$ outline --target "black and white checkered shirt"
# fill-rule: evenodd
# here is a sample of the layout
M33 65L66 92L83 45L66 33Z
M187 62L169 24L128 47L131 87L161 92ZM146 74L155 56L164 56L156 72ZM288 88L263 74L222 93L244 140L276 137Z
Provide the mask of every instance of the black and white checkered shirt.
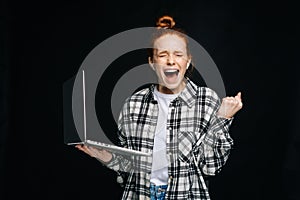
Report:
M227 160L233 145L233 141L229 134L229 128L233 119L227 119L215 116L220 104L220 99L214 91L206 87L200 87L194 84L191 80L187 79L186 86L177 98L170 103L166 128L167 128L167 134L166 138L167 148L168 168L169 178L166 199L182 200L191 199L195 200L199 199L203 200L210 199L208 189L204 180L203 175L207 175L212 176L218 173ZM134 94L127 99L120 114L118 124L120 145L128 148L145 152L152 152L153 148L155 130L158 116L158 104L153 95L154 85L142 90ZM106 165L110 168L117 171L122 171L129 172L129 176L124 191L122 199L126 200L131 199L150 199L150 177L152 162L152 157L126 157L121 155L113 154L113 159Z

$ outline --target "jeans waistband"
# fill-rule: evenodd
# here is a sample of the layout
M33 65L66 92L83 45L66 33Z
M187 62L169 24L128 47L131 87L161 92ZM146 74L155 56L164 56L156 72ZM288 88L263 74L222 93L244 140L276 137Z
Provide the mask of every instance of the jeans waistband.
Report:
M156 185L152 183L150 183L150 189L155 191L162 192L166 191L166 190L168 186L169 185Z

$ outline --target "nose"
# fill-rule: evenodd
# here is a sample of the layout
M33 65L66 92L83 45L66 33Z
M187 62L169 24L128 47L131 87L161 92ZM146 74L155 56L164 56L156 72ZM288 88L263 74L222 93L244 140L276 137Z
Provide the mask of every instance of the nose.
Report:
M167 64L170 65L174 65L175 63L175 61L173 55L169 55L167 60Z

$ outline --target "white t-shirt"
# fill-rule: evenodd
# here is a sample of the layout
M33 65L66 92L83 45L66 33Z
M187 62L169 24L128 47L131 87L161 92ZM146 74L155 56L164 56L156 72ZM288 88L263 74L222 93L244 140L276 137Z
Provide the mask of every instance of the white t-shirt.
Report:
M168 163L166 151L166 141L167 121L168 111L170 102L176 98L179 94L168 94L160 93L157 89L155 86L154 93L154 99L158 101L159 111L157 123L154 140L152 169L150 181L156 185L166 185L168 182Z

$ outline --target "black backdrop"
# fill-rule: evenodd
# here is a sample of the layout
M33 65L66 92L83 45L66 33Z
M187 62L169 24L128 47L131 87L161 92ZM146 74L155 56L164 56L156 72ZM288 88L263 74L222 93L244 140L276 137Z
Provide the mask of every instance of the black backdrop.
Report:
M210 181L211 198L216 200L267 199L299 199L299 141L299 110L300 90L298 55L299 35L298 8L288 1L178 1L166 0L140 1L136 3L129 1L19 1L1 1L1 22L0 115L1 140L0 199L13 199L20 195L24 198L52 199L56 198L67 199L93 198L106 199L118 199L123 191L116 182L116 174L104 167L97 161L63 143L63 125L62 86L65 81L75 75L85 57L96 46L108 37L125 30L138 27L153 26L155 18L161 14L168 13L173 15L179 24L188 34L202 45L215 61L222 75L228 95L235 95L238 91L242 91L244 107L237 115L231 129L231 134L235 141L235 147L228 162L221 173ZM122 61L128 66L134 57L130 56ZM137 54L135 59L142 60L141 54Z

